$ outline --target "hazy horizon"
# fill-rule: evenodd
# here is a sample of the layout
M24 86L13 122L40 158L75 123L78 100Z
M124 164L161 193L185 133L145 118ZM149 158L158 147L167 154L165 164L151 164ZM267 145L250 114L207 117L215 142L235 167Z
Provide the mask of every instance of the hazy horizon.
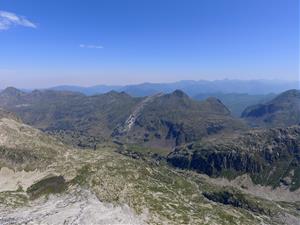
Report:
M101 86L114 87L120 87L133 86L147 84L155 85L156 84L165 84L163 85L174 84L184 82L223 82L227 81L232 82L256 82L267 83L271 84L272 82L275 84L286 83L286 84L290 83L291 84L293 83L298 84L298 89L300 89L300 80L295 80L273 79L243 79L245 80L237 79L233 79L223 78L225 79L205 80L207 79L193 80L178 80L166 82L142 82L119 84L118 84L96 83L91 85L83 85L71 83L65 83L43 86L36 86L28 87L12 85L2 85L0 82L0 90L4 90L5 88L12 87L22 90L29 90L27 91L42 89L46 89L58 87L70 87L87 88L91 88Z

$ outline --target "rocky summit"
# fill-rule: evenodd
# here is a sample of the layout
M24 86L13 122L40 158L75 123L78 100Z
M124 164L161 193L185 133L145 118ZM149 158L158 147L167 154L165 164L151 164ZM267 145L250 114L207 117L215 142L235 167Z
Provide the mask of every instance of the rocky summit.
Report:
M192 141L200 139L203 137L229 131L242 130L247 126L240 120L232 117L229 110L217 99L213 98L208 98L207 100L200 102L193 100L180 90L177 90L169 94L159 94L146 98L129 117L127 121L121 125L121 129L117 128L112 136L128 143L136 143L151 147L173 147Z

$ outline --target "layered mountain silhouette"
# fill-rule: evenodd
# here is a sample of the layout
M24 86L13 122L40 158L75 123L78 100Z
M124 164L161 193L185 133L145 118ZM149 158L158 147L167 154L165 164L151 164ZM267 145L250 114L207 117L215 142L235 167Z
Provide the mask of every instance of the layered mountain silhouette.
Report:
M156 94L161 92L166 93L171 93L178 89L182 90L190 96L195 96L200 94L215 93L247 93L251 95L267 94L272 93L279 93L289 89L299 88L299 81L267 80L235 80L225 79L223 80L216 80L212 81L202 80L197 81L191 80L185 80L176 82L166 83L146 83L127 85L122 86L120 85L98 85L89 87L73 86L69 86L67 85L54 87L49 89L64 91L74 91L83 93L87 95L102 94L113 90L115 91L122 92L123 91L133 96L143 97Z

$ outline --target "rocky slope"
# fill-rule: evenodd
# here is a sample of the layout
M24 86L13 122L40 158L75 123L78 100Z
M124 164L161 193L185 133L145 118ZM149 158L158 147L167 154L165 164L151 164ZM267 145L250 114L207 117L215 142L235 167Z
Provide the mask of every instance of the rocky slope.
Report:
M242 118L248 121L251 126L258 127L285 127L298 124L300 123L300 91L295 89L294 90L290 90L282 93L272 100L264 104L255 105L250 107L246 108L242 114Z
M224 135L219 137L206 139L199 142L189 144L175 149L172 153L168 155L168 162L175 167L189 169L215 177L223 176L231 179L243 174L249 174L256 184L269 185L274 187L281 186L285 186L293 191L300 187L300 125L287 128L277 128L262 130L253 130L243 134L237 135Z
M170 94L153 96L150 101L141 108L140 107L137 115L131 114L129 118L134 118L134 121L129 126L124 124L126 132L121 133L116 129L112 136L128 143L137 143L153 147L173 147L181 144L200 139L206 136L220 133L230 131L240 130L246 128L242 121L235 119L230 115L230 111L216 98L209 98L204 101L200 102L195 101L188 97L184 92L178 90Z
M20 118L18 118L15 114L5 110L1 108L0 109L0 119L5 118L9 119L13 119L13 120L21 122Z
M29 170L32 168L42 167L46 165L51 164L54 159L59 155L63 158L66 153L67 155L66 147L55 139L42 133L42 132L27 125L20 123L20 122L10 118L0 118L0 150L1 154L0 159L0 166L15 169L15 168Z
M115 152L116 147L112 144L101 145L95 150L77 150L64 145L53 138L29 126L9 118L0 118L0 145L5 154L0 154L0 224L7 224L63 224L90 224L94 223L127 224L249 224L299 224L300 219L299 206L298 202L280 202L263 199L241 191L211 183L197 174L186 171L178 171L160 162L147 159L133 159Z

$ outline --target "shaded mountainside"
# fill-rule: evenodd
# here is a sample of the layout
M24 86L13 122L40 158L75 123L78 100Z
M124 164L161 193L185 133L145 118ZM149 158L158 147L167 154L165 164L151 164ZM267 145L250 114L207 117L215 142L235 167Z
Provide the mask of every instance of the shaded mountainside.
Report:
M290 90L285 92L284 92L272 100L264 104L255 105L247 108L245 110L242 114L242 118L246 119L251 126L258 127L285 127L298 124L300 123L300 90Z
M244 174L249 174L255 183L265 185L270 185L274 187L281 186L286 186L293 190L300 188L300 125L287 128L276 128L264 130L255 130L239 135L226 135L214 138L209 138L205 140L176 148L173 152L168 155L168 162L172 165L184 169L189 169L215 177L222 176L232 178Z
M204 100L209 97L214 97L220 99L225 106L231 111L232 115L236 117L240 117L245 108L251 105L261 104L269 101L273 99L276 95L274 94L264 94L266 95L260 94L262 95L254 94L253 95L242 93L200 93L193 97L195 99L200 100Z
M0 95L0 106L15 113L26 123L61 138L64 142L73 144L82 147L95 147L97 144L110 139L112 134L113 138L132 143L143 143L150 146L157 146L168 147L195 140L205 136L218 133L227 130L236 130L244 127L244 125L240 120L232 118L228 109L218 100L214 98L210 98L200 103L189 98L186 94L181 91L176 91L170 94L165 95L161 94L143 98L132 97L123 92L120 93L112 91L103 95L86 96L82 94L72 92L44 91L34 91L30 93L24 93L13 88L6 88Z
M147 103L140 105L137 111L129 117L130 124L125 123L113 133L114 137L126 142L144 144L145 146L162 147L176 146L188 142L200 139L203 137L227 131L232 131L245 128L244 123L237 119L232 118L229 111L218 99L212 98L208 98L207 100L200 102L193 100L180 90L173 91L173 93L164 95L160 94L153 96L148 99Z
M300 217L298 202L276 202L253 196L233 189L211 184L196 174L180 172L162 163L145 160L135 160L115 152L116 148L112 145L99 147L96 151L71 149L38 130L14 120L2 117L0 121L0 163L0 224L94 224L209 224L243 224L247 225L258 224L287 225L296 224Z

